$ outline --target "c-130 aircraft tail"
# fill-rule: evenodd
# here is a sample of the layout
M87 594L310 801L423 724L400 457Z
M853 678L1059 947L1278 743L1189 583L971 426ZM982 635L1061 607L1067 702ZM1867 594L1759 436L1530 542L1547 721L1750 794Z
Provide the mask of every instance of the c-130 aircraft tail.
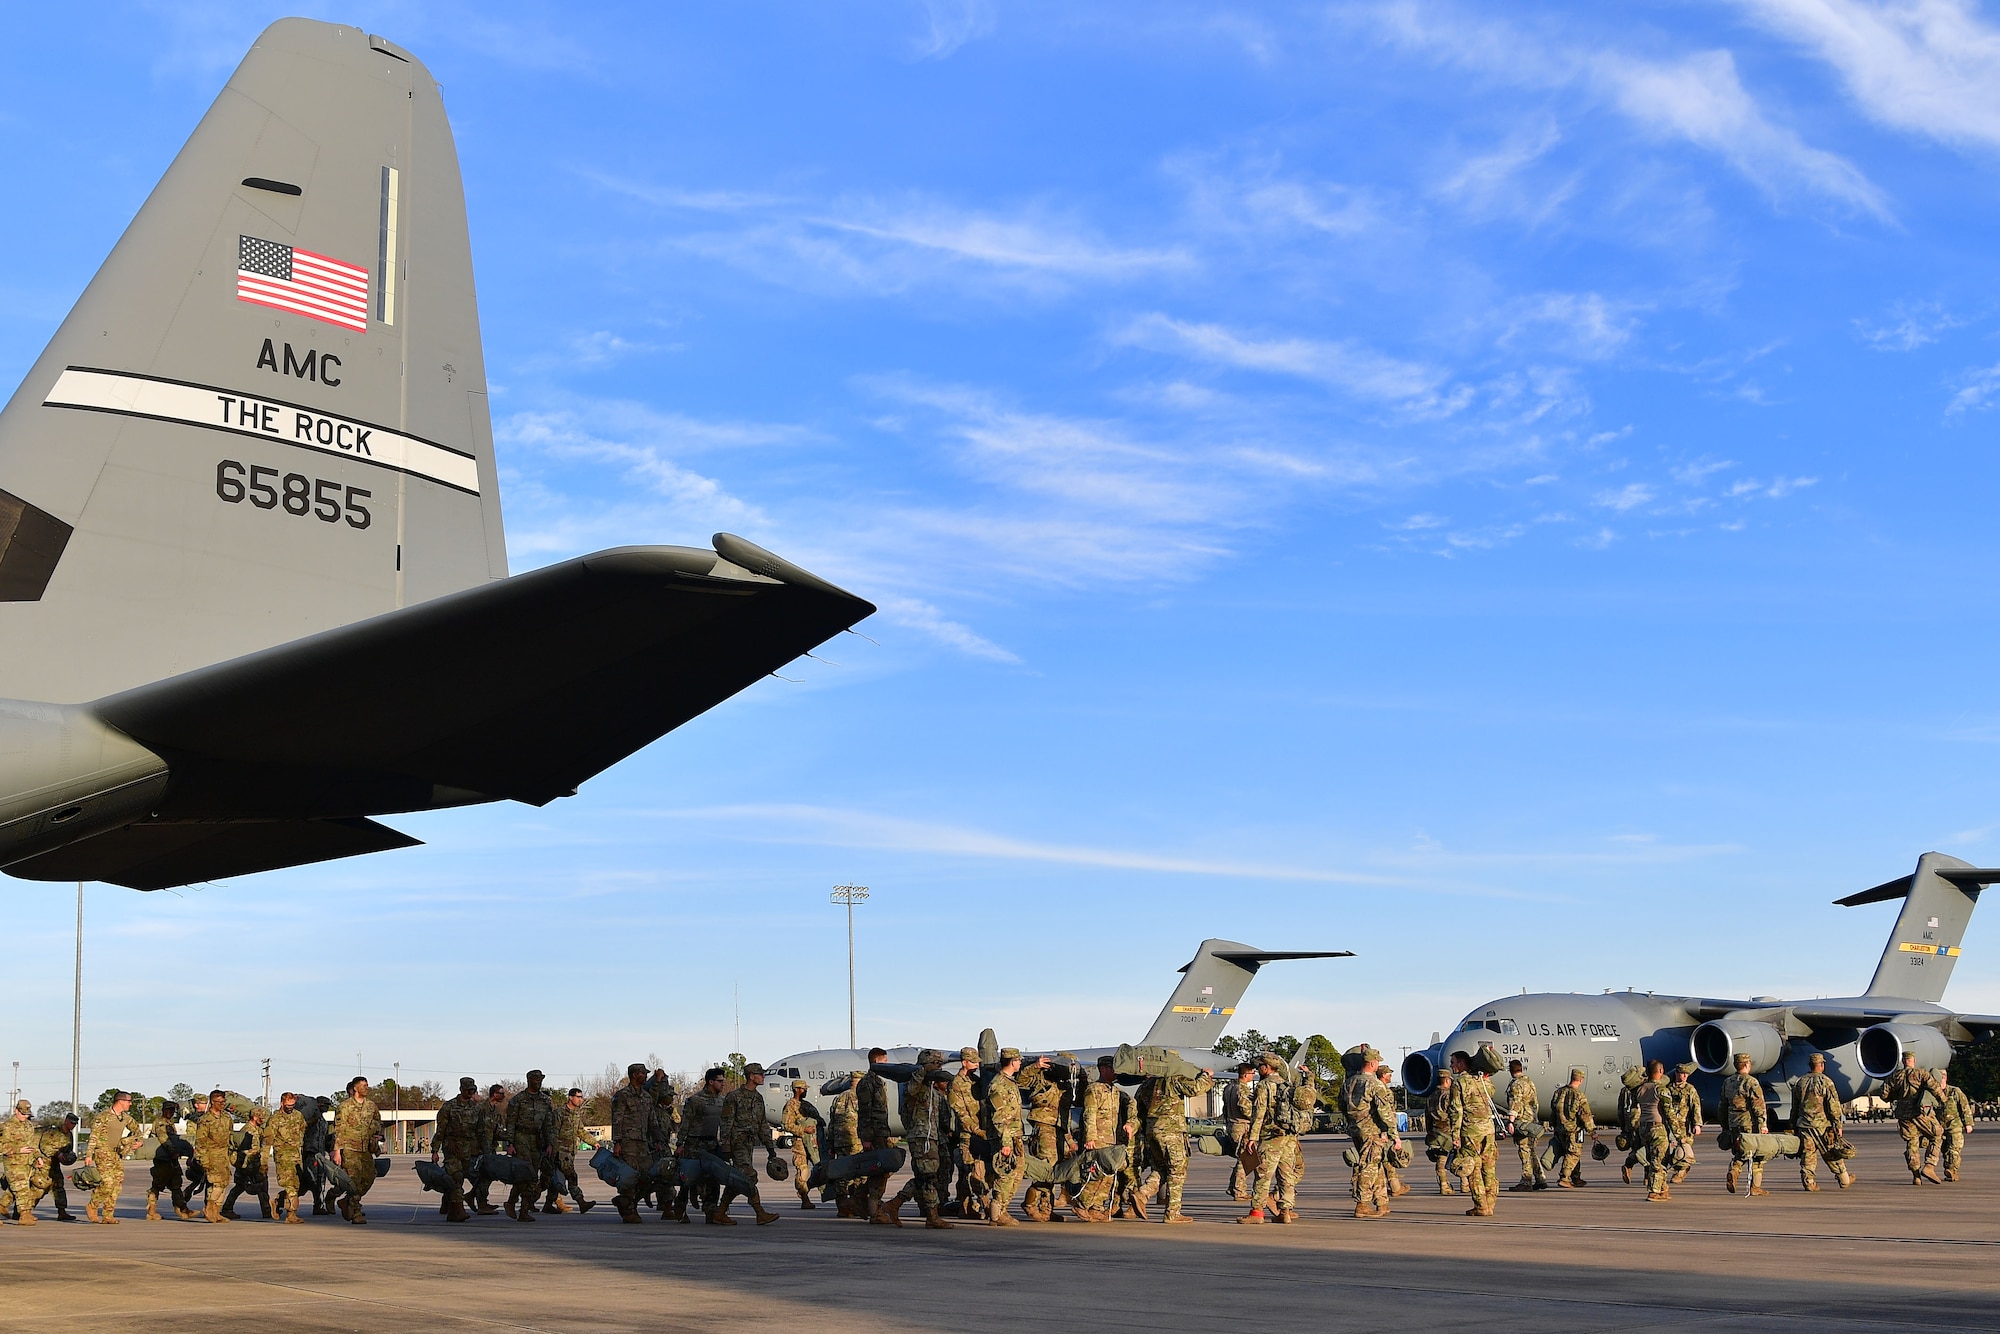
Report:
M157 888L414 844L370 816L501 799L544 804L873 612L872 605L742 539L719 533L710 548L626 546L508 578L466 213L457 158L437 83L409 51L352 27L288 18L261 35L0 415L0 866L16 876Z

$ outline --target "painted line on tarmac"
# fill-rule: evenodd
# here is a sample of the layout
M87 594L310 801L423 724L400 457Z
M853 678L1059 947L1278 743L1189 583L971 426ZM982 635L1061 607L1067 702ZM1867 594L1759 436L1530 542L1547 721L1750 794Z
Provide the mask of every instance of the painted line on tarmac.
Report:
M1395 1221L1424 1225L1459 1227L1469 1229L1486 1228L1674 1236L1729 1237L1817 1242L1850 1242L1987 1247L2000 1247L2000 1240L1954 1237L1926 1237L1757 1231L1717 1228L1661 1227L1586 1224L1469 1221L1404 1214Z

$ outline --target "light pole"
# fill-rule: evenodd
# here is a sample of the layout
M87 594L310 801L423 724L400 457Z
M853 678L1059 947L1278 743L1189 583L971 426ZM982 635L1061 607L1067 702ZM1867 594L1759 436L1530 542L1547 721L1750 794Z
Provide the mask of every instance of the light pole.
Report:
M71 1112L79 1118L77 1126L71 1133L73 1151L81 1134L80 1079L81 1001L82 995L81 974L83 954L84 881L77 884L73 1011L73 1031Z
M396 1087L395 1103L396 1121L396 1134L395 1139L398 1153L405 1152L403 1137L403 1123L400 1116L400 1098L402 1086L400 1079L400 1061L392 1062Z
M856 1045L853 910L855 904L868 901L869 887L844 883L833 888L830 902L846 905L847 912L850 1038L850 1048Z
M19 1076L20 1062L17 1060L12 1063L13 1074L12 1091L10 1092L8 1105L10 1113L14 1102L19 1096Z

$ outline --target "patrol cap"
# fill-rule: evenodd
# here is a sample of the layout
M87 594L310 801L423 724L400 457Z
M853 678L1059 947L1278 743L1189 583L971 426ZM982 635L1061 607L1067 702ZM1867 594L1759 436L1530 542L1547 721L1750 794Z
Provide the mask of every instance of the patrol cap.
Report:
M1097 1058L1096 1065L1101 1069L1115 1069L1116 1062L1115 1057L1109 1054L1104 1054ZM1246 1064L1245 1068L1251 1068Z
M19 1099L15 1105L15 1110L25 1112L32 1112L32 1105L30 1101L26 1099Z
M532 1080L545 1078L544 1072L538 1069L532 1069L525 1074L528 1079Z
M628 1075L647 1073L648 1067L643 1063L630 1063L627 1068Z
M1690 1076L1696 1072L1697 1066L1692 1062L1683 1062L1673 1068L1673 1073L1686 1076Z
M978 1051L975 1047L968 1046L960 1048L959 1055L961 1060L979 1061L980 1057Z
M1001 1048L999 1056L1002 1063L1021 1058L1021 1053L1019 1049L1011 1046Z
M1286 1059L1276 1051L1266 1050L1258 1054L1257 1059L1260 1065L1275 1067L1284 1067L1287 1063Z
M1735 1053L1734 1064L1739 1068L1748 1068L1752 1063L1752 1058L1750 1053Z
M470 1076L463 1076L459 1081L460 1091L476 1092L477 1088L477 1082L475 1078Z
M1825 1057L1822 1052L1814 1051L1808 1057L1808 1064L1811 1066L1823 1066L1825 1063Z
M807 1082L802 1079L794 1079L791 1083L791 1089L803 1092L808 1088Z
M919 1053L918 1064L925 1066L942 1065L944 1061L943 1054L935 1049L924 1049Z
M1587 1073L1583 1067L1572 1067L1569 1073L1570 1080L1582 1079L1587 1077Z
M761 1063L753 1062L749 1062L744 1067L743 1074L747 1077L753 1075L760 1076L764 1075L765 1071Z
M1436 1081L1441 1085L1451 1083L1454 1077L1453 1072L1447 1069L1436 1073Z

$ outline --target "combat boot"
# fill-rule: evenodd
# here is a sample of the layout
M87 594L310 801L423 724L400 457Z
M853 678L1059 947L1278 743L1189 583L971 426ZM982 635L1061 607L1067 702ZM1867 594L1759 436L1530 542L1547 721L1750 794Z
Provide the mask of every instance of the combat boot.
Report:
M884 1201L874 1212L869 1221L873 1224L891 1225L900 1228L902 1224L900 1218L900 1209L906 1198L901 1193Z
M220 1200L211 1196L205 1200L203 1212L204 1219L212 1224L224 1221Z
M1398 1181L1390 1192L1392 1198L1398 1198L1410 1194L1412 1189L1408 1184Z
M1728 1193L1735 1194L1738 1188L1740 1169L1736 1163L1732 1162L1726 1173L1725 1180L1725 1186Z
M1051 1221L1052 1211L1050 1197L1046 1192L1030 1191L1022 1203L1022 1211L1030 1221L1044 1223ZM1140 1215L1141 1219L1146 1219L1142 1208Z
M192 1221L201 1216L197 1212L177 1205L174 1210L179 1218L186 1221ZM71 1217L65 1213L59 1213L58 1218L67 1222Z
M505 1215L511 1219L517 1218L515 1197L511 1194L503 1206Z
M1009 1211L996 1206L991 1211L989 1225L1003 1227L1021 1226L1019 1222L1013 1217Z
M588 1200L583 1200L577 1206L579 1213L586 1214L599 1202Z
M765 1210L759 1201L754 1199L751 1201L757 1225L762 1226L771 1224L780 1220L777 1213ZM899 1219L896 1225L901 1227Z
M500 1214L501 1210L491 1205L489 1201L481 1200L475 1205L475 1210L478 1214L486 1215Z
M94 1198L86 1201L85 1208L85 1216L87 1221L93 1224L97 1222L97 1212Z
M729 1226L736 1226L737 1222L726 1213L726 1206L720 1206L715 1209L706 1212L707 1221L712 1225Z
M1621 1170L1624 1183L1628 1185L1632 1184L1632 1169L1629 1165L1623 1167Z
M147 1197L147 1205L144 1217L147 1221L163 1221L157 1206L157 1196L150 1193Z
M1646 1198L1647 1202L1663 1202L1668 1201L1670 1197L1665 1192L1649 1192Z
M38 1221L35 1217L31 1208L20 1208L18 1212L17 1225L25 1227L38 1225Z
M816 1210L817 1206L808 1195L802 1194L799 1197L799 1208L802 1210Z
M1175 1211L1164 1216L1161 1221L1165 1224L1190 1224L1196 1221L1182 1213Z
M937 1208L925 1208L923 1212L926 1229L951 1229L956 1225L944 1219Z
M1238 1224L1251 1225L1261 1225L1267 1221L1264 1211L1260 1208L1254 1208L1245 1215L1241 1216L1235 1220Z
M1837 1182L1840 1188L1844 1190L1852 1186L1855 1181L1854 1176L1846 1170L1843 1163L1837 1175Z
M1535 1184L1531 1178L1524 1176L1514 1186L1507 1188L1510 1192L1528 1192L1536 1189Z
M1145 1198L1135 1194L1132 1200L1132 1206L1133 1216L1140 1221L1151 1221L1147 1212Z
M623 1223L632 1224L639 1224L643 1221L634 1205L629 1201L621 1197L614 1197L613 1203Z
M260 1199L260 1209L261 1217L268 1220L274 1217L272 1206L267 1196Z
M70 1222L75 1221L75 1216L68 1212L66 1208L59 1206L56 1217L58 1222ZM194 1215L184 1210L176 1209L182 1218L190 1218Z
M1374 1219L1387 1217L1389 1211L1385 1208L1375 1207L1362 1203L1357 1203L1353 1216L1358 1219Z
M1749 1189L1748 1194L1753 1197L1761 1197L1768 1196L1770 1193L1759 1184L1753 1183Z
M1946 1182L1957 1182L1959 1179L1957 1172L1951 1169L1946 1169L1943 1173L1943 1180Z
M567 1200L558 1196L554 1202L554 1208L550 1211L559 1214L566 1214L576 1211Z
M1943 1184L1933 1168L1926 1166L1920 1174L1922 1179L1932 1184Z

